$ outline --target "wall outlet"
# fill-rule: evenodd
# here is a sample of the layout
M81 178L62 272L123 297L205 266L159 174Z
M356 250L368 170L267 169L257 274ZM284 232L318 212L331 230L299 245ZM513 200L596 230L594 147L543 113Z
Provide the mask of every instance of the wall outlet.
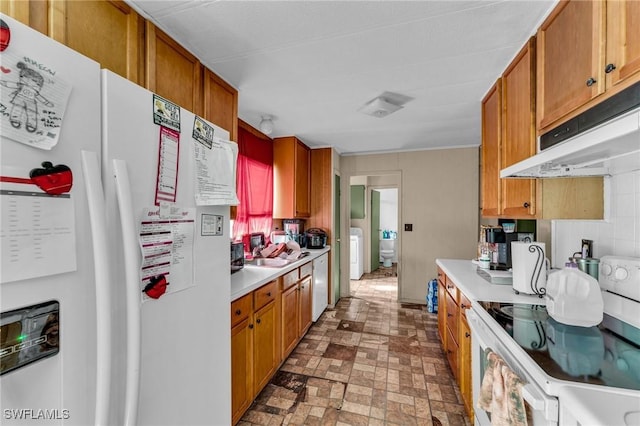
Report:
M412 230L412 226L414 225L410 224L405 224L404 226L404 230L408 232L411 232Z

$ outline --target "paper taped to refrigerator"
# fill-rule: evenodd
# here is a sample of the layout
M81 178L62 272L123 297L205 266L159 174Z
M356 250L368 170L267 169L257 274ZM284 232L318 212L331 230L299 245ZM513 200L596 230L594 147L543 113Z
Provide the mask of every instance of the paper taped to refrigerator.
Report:
M3 166L0 187L1 226L0 231L2 267L0 277L2 283L16 281L74 271L77 270L76 256L75 212L72 194L52 195L47 194L35 185L28 182L29 171L20 168ZM19 177L28 177L21 183L11 182L7 180L20 181ZM5 179L11 177L15 179Z
M0 75L0 102L1 132L2 136L39 149L51 150L58 142L64 114L71 91L71 85L64 81L50 65L42 63L29 55L12 50L3 52L2 59L3 71Z
M140 227L139 239L142 252L142 258L140 275L141 279L141 289L145 289L157 276L165 276L168 285L166 293L173 293L185 289L194 285L193 270L193 257L196 209L173 206L169 211L162 209L162 216L160 205L144 209ZM149 299L145 295L144 300Z
M196 172L195 193L196 205L238 205L236 190L236 170L238 150L237 144L214 136L210 147L193 138L192 140Z

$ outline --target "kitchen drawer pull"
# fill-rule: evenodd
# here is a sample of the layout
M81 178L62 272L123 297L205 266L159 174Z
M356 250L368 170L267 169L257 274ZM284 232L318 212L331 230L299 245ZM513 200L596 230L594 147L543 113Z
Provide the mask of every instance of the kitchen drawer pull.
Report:
M586 85L589 87L593 86L597 81L598 80L596 80L592 77L591 77L586 81Z
M449 313L447 313L447 317L453 317L453 314Z
M261 323L261 319L259 317L256 321L256 323L260 324Z
M614 64L610 63L606 65L605 69L605 73L610 73L617 68L616 67Z
M241 315L241 313L242 313L240 309L239 309L235 311L236 316L237 315Z
M267 295L269 297L271 297L271 292L268 292Z
M249 324L248 328L251 329L255 328L254 327L254 325L253 324Z
M461 303L461 308L463 309L467 309L468 307L465 303Z
M529 202L525 202L523 205L524 208L528 208L530 207L530 203Z
M465 332L465 337L468 338L471 336L469 332Z

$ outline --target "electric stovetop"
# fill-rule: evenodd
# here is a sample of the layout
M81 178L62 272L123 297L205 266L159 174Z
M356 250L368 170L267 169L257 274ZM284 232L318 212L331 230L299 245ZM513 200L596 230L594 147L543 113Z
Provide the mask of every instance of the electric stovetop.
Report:
M478 302L495 320L530 356L549 376L562 380L615 387L640 391L640 329L605 314L602 323L593 327L583 327L561 324L550 317L544 305L537 305L490 302Z

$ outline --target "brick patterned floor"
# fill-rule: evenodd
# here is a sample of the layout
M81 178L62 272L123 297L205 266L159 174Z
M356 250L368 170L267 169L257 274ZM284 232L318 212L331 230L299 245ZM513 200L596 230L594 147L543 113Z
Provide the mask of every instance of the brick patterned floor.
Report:
M427 313L425 305L402 304L397 302L397 276L395 266L391 268L382 267L356 281L351 281L351 296L340 300L335 309L326 311L312 327L240 421L240 426L259 425L457 425L469 426L459 391L451 373L437 336L437 314Z

